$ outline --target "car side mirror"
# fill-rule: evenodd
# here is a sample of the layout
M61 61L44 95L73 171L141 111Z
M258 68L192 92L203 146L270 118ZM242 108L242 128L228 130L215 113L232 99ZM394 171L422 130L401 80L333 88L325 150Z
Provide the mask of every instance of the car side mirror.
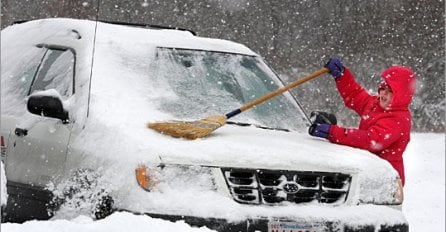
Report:
M311 123L324 124L328 124L335 125L337 124L337 120L335 115L334 114L320 111L312 111L310 115L310 119Z
M60 119L64 124L69 122L69 115L67 111L63 108L62 100L58 97L54 96L36 95L31 95L27 102L27 108L30 113L42 116Z

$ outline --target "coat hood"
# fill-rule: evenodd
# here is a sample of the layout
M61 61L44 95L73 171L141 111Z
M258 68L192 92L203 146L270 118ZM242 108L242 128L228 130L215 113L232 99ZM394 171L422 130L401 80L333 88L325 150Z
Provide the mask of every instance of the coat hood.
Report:
M402 66L392 66L384 71L381 76L384 80L390 87L393 93L393 98L389 108L393 110L407 110L410 103L414 94L416 87L416 78L414 72L410 69L406 67Z

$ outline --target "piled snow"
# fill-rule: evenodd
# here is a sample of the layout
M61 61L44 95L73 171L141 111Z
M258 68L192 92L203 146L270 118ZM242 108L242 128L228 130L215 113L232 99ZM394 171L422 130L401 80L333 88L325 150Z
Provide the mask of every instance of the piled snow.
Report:
M6 178L4 166L3 162L0 162L1 164L1 193L0 191L1 197L1 206L6 205L7 199L6 182Z
M155 219L145 216L138 216L128 213L122 212L120 213L116 213L103 220L95 221L85 216L80 216L70 221L66 220L46 221L29 221L22 224L14 224L8 223L1 226L1 231L14 232L30 231L37 232L76 232L80 231L85 232L115 232L130 231L134 232L143 231L149 231L164 232L171 231L194 232L205 232L214 231L205 227L199 228L194 228L181 221L173 223L159 219Z
M403 205L403 212L408 220L410 225L410 231L445 231L445 134L412 134L412 139L408 146L404 155L405 161L406 176L405 195L405 202Z

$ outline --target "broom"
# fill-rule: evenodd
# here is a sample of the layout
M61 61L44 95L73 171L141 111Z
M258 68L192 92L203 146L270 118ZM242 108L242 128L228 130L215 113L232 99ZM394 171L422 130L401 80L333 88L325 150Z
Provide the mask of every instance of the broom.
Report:
M238 109L235 110L224 115L216 115L212 116L196 121L192 121L186 122L182 121L178 121L156 122L147 124L148 128L150 128L163 134L169 135L174 137L181 138L191 139L191 140L208 136L210 134L215 130L219 128L225 124L227 119L231 118L239 114L244 111L262 103L267 100L276 96L290 89L298 86L303 83L315 78L325 73L330 72L326 67L311 74L304 78L298 80L289 84L253 101L244 105Z

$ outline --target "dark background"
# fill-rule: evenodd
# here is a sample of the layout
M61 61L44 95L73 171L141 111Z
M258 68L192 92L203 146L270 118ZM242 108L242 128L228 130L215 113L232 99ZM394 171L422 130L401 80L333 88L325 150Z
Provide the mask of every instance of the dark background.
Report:
M242 43L259 53L272 66L285 82L289 82L320 69L332 55L341 57L345 65L351 69L360 83L372 93L376 93L377 86L381 80L380 73L391 64L398 64L408 66L416 72L418 81L416 94L410 107L413 118L413 131L422 132L445 132L445 4L443 0L284 0L278 1L262 0L85 0L1 0L1 25L2 29L16 21L52 17L66 17L83 19L116 21L171 26L191 29L200 36L227 39ZM356 126L360 119L352 111L345 108L331 77L327 75L303 85L292 91L307 111L322 110L336 113L341 125L348 126Z

